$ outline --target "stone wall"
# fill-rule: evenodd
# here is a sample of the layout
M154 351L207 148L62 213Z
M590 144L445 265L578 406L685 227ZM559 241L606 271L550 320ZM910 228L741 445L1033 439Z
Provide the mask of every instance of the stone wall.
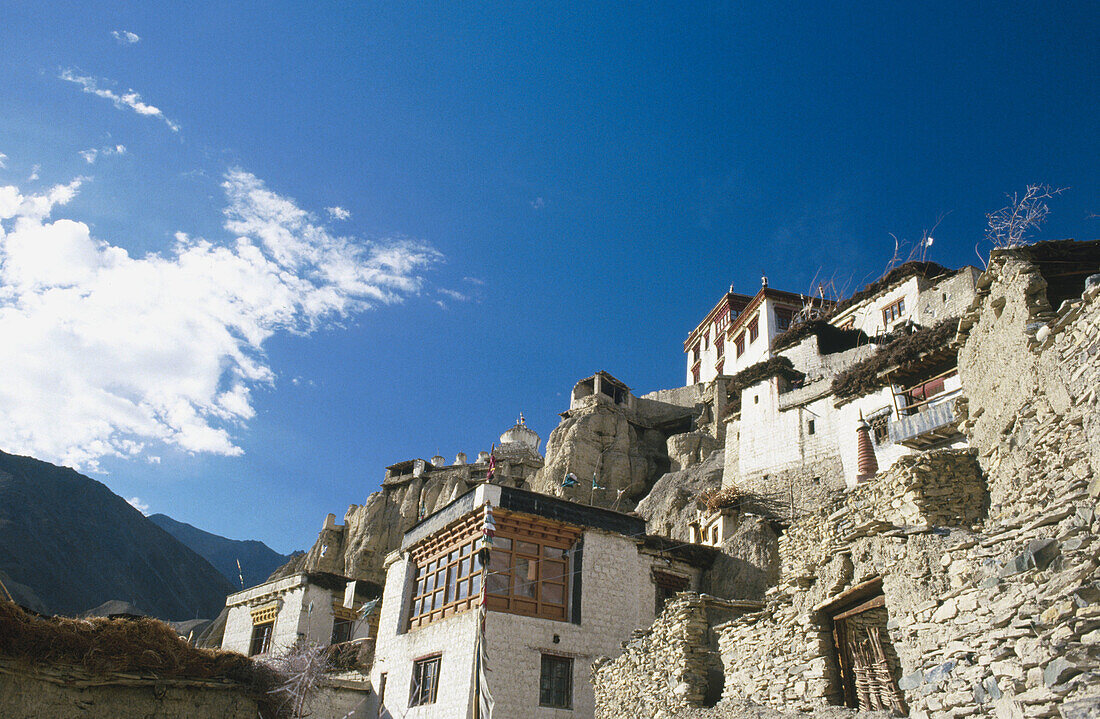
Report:
M672 600L648 629L636 632L635 637L624 644L623 653L613 660L601 656L592 667L592 682L596 697L595 719L623 719L641 717L661 718L673 716L679 708L702 705L708 692L708 673L713 653L708 641L708 626L705 602L698 594L682 593Z
M834 506L799 518L780 538L781 582L769 591L766 609L720 627L728 702L752 701L785 709L811 709L839 701L842 695L831 634L831 620L819 608L837 595L874 577L881 577L890 643L897 654L896 673L912 717L994 716L1004 718L1093 715L1100 710L1100 574L1096 559L1100 522L1096 516L1098 424L1097 389L1100 383L1100 282L1054 312L1044 298L1045 280L1025 252L995 252L969 315L963 318L960 369L967 402L962 425L986 478L988 499L971 453L936 452L902 458L890 471L848 493Z
M109 717L119 719L255 719L260 711L256 699L244 686L232 682L160 679L118 675L92 676L77 668L31 669L9 662L0 662L0 714L6 719L70 719L74 717Z

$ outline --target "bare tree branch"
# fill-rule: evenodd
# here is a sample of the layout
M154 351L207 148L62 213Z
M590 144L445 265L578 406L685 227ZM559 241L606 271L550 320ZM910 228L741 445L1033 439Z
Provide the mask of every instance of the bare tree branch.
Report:
M1046 220L1050 211L1046 201L1064 192L1067 188L1055 188L1045 184L1029 184L1021 197L1017 192L1007 196L1010 204L994 212L987 214L988 226L985 239L994 248L1010 248L1026 245L1028 239Z

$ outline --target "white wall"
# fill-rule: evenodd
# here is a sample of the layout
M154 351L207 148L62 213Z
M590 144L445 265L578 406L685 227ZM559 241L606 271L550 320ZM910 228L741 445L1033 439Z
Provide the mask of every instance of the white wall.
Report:
M634 629L648 627L654 619L656 589L649 572L655 566L691 577L691 587L698 589L700 571L677 561L670 563L640 551L636 541L618 534L589 529L584 532L580 625L495 611L487 613L486 634L490 689L495 701L495 716L505 718L593 717L594 695L590 680L591 663L600 655L617 656ZM384 704L393 717L453 718L466 716L472 685L471 678L477 614L473 609L407 632L399 631L407 624L407 594L412 582L412 564L404 557L389 566L371 683L378 688L381 673L387 672L387 686ZM538 706L542 653L573 657L573 711ZM440 684L436 704L408 708L413 660L437 652L442 652Z

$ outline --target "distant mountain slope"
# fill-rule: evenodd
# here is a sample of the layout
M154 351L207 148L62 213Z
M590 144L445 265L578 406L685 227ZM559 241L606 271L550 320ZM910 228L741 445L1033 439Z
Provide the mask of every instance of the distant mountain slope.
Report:
M99 482L68 469L30 458L0 452L0 574L30 590L50 612L74 616L109 600L124 600L155 616L168 620L216 617L233 587L211 564L156 525Z
M162 514L154 514L147 518L208 561L238 589L240 584L237 565L240 560L245 587L251 587L264 582L271 573L288 560L289 556L279 554L262 542L255 540L234 540L210 533Z

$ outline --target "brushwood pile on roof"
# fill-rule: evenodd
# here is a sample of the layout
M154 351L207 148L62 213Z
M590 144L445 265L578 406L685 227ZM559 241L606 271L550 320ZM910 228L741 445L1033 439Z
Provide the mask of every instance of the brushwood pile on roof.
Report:
M884 370L912 361L929 351L945 347L954 341L958 319L946 319L935 325L898 338L882 346L870 357L857 363L833 378L832 389L837 398L847 399L869 394L889 385L890 381L883 375Z

